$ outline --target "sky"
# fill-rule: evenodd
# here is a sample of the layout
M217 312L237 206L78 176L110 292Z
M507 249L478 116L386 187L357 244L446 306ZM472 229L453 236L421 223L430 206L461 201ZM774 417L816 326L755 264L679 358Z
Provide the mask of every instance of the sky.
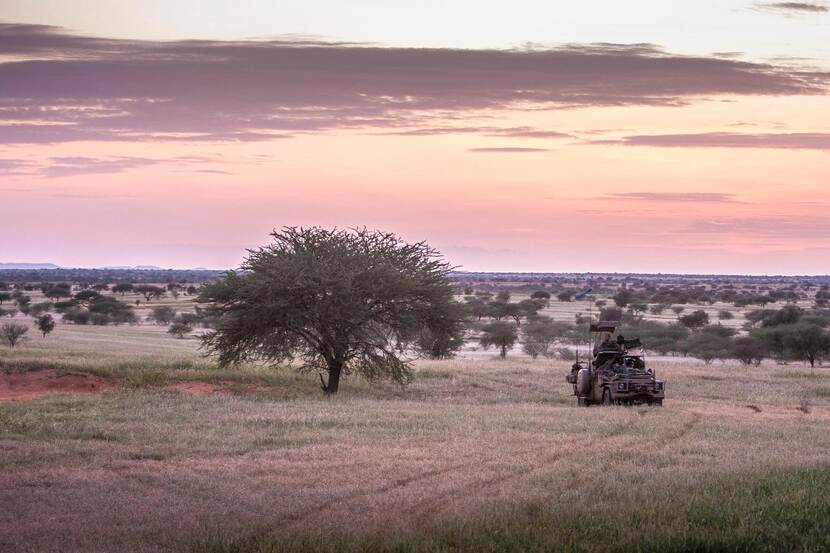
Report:
M408 241L426 240L464 271L828 274L830 263L830 4L824 2L480 1L309 0L297 2L203 0L199 2L104 0L0 2L0 262L50 262L65 266L146 265L223 268L237 267L249 249L268 243L270 231L286 226L366 227L395 232Z

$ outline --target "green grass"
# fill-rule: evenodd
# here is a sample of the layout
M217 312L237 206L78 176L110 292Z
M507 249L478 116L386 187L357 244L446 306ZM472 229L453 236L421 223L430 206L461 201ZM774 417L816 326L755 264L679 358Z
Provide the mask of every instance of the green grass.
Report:
M756 474L741 474L725 480L712 480L704 486L675 490L642 490L622 502L597 490L597 507L588 511L562 509L543 504L527 505L505 512L491 512L480 521L455 520L397 539L376 539L356 538L345 533L274 538L262 533L234 537L214 531L183 546L182 553L280 553L292 551L337 552L396 552L419 553L476 551L481 552L590 552L595 551L657 553L777 553L782 551L821 552L830 550L830 473L827 466Z
M825 379L830 378L830 370L818 368L816 370L808 372L801 370L782 370L774 371L771 376L776 378L795 379L803 379L808 380Z

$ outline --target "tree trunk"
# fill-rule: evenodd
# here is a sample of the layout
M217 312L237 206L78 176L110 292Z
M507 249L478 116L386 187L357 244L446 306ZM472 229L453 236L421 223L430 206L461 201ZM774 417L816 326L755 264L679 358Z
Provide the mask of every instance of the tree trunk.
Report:
M507 351L507 347L506 345L502 345L501 348L501 355L500 353L501 358L506 358Z
M337 393L339 386L339 381L342 370L342 364L330 363L328 369L328 383L323 388L324 393L327 395L332 395Z

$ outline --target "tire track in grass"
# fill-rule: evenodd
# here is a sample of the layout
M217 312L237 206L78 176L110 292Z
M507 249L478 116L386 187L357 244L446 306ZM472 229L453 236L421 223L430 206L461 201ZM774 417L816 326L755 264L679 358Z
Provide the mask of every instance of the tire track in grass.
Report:
M457 499L475 490L498 485L539 471L565 459L581 454L599 444L613 439L617 434L608 436L592 438L578 449L558 453L543 459L536 465L516 470L510 473L468 483L450 493L423 500L415 505L412 514L413 518L423 523L447 504L448 500ZM701 414L693 412L690 420L683 424L680 431L661 441L658 448L662 449L676 442L692 432L701 419ZM620 444L620 448L639 444L640 440L636 438L631 438Z
M415 519L424 522L450 500L459 498L476 490L499 485L534 473L566 459L582 454L600 444L619 438L617 433L607 436L593 437L566 451L558 451L552 455L545 456L532 465L488 478L465 482L459 487L447 493L435 495L416 502L409 509ZM488 459L477 458L445 466L420 472L371 489L356 490L346 494L280 517L275 521L279 524L296 524L304 521L311 516L339 505L375 495L393 492L413 484L454 473L478 469L487 464ZM690 420L683 424L680 431L660 441L656 448L664 448L688 435L699 423L702 415L693 412ZM513 457L542 454L561 445L561 437L554 442L546 442L533 447L510 451L505 454ZM623 448L641 443L638 438L629 438L617 446Z

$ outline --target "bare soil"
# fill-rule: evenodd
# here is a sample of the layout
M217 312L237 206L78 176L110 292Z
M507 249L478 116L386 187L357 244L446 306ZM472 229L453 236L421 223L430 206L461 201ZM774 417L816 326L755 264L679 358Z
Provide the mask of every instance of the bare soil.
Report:
M39 371L30 371L22 373L0 373L0 401L16 401L37 399L55 393L62 393L83 394L98 393L115 387L112 383L102 378L83 373L67 372L48 369Z

